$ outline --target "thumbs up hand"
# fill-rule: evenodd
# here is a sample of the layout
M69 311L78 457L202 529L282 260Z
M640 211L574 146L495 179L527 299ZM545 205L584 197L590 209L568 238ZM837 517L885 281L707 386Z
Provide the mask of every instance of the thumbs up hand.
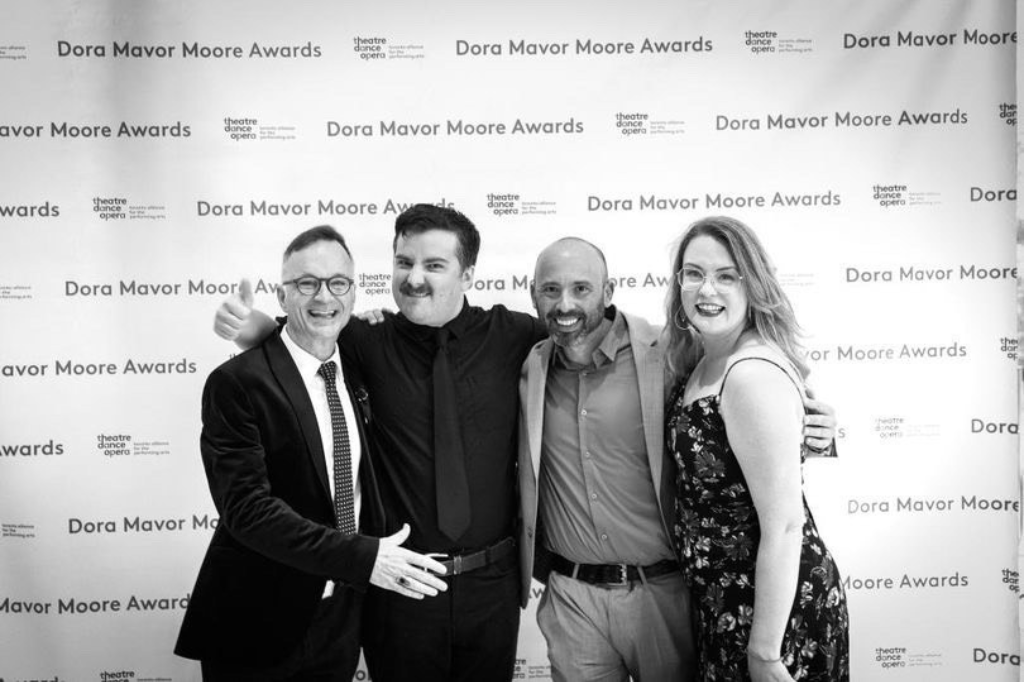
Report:
M240 282L237 292L226 298L216 310L214 322L214 332L220 337L230 341L236 340L246 322L252 313L254 300L252 284L249 279L243 278Z

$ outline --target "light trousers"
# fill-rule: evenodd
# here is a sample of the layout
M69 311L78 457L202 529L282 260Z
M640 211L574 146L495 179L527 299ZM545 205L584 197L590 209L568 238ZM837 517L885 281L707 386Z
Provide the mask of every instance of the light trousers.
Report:
M674 573L622 586L592 585L552 571L537 611L538 624L547 642L553 682L625 682L631 678L636 682L688 682L696 678L696 661L689 592L681 574Z

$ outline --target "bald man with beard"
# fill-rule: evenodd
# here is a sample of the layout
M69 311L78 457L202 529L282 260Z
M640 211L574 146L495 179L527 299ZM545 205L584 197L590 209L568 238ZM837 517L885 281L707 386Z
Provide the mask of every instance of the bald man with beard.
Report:
M534 347L524 363L520 388L519 481L523 522L520 547L525 591L531 574L548 585L537 611L538 623L547 641L553 680L692 680L696 671L689 593L670 541L673 519L675 464L665 456L663 425L665 377L659 330L641 319L618 311L611 303L614 288L601 250L582 239L564 238L547 247L538 257L532 294L533 304L551 336Z

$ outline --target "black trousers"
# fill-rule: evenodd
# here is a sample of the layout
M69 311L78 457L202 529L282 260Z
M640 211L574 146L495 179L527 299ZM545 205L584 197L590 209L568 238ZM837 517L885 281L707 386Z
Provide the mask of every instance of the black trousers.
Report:
M205 660L201 662L203 682L351 682L359 661L359 632L364 595L356 590L336 587L333 596L321 601L315 613L314 618L298 647L281 662L270 667L254 668Z
M414 600L389 591L371 588L367 597L363 646L370 675L374 682L509 682L514 672L520 614L518 601L519 579L517 555L514 551L509 556L481 569L446 579L449 589L435 597Z

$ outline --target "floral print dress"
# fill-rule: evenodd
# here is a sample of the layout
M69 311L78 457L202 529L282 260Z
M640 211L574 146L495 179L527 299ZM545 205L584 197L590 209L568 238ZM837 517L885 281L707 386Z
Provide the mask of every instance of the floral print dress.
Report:
M685 379L674 388L666 409L666 446L678 465L675 540L696 609L699 680L735 681L748 679L746 648L753 619L755 566L760 536L758 517L741 468L727 440L724 422L719 412L720 394L703 397L686 406L683 402ZM835 563L819 535L804 498L805 519L797 590L782 645L783 663L796 681L849 681L848 613L845 594Z

